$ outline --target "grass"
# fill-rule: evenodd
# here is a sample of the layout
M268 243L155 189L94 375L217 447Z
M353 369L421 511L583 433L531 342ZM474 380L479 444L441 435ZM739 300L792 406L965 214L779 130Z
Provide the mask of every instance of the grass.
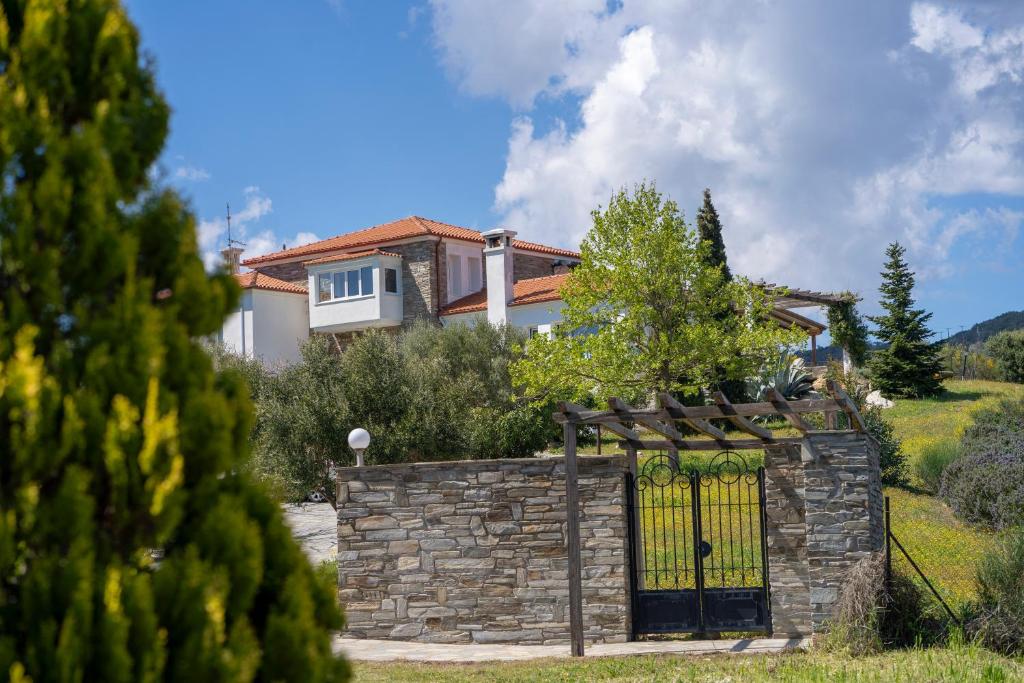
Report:
M893 423L896 433L902 439L903 449L907 456L908 470L916 480L916 462L928 448L942 448L945 441L958 441L965 428L970 425L973 413L980 409L998 403L1002 398L1024 397L1024 385L982 380L946 380L946 393L936 398L910 400L898 399L893 407L884 411L885 417ZM920 485L924 482L914 480L914 485Z
M891 523L893 532L939 593L956 612L975 596L974 570L977 561L991 546L994 535L988 531L968 526L957 520L950 509L940 500L932 496L895 489L885 489L891 500ZM912 570L895 547L893 551L894 564L912 576Z
M861 682L904 681L968 681L987 682L1024 680L1024 664L975 647L951 647L888 652L882 655L862 657L817 652L776 655L712 656L638 656L577 660L537 660L528 662L463 665L449 665L418 663L386 664L355 663L355 683L445 683L457 681L496 683L536 683L552 681L740 681L749 682L770 681L857 681Z

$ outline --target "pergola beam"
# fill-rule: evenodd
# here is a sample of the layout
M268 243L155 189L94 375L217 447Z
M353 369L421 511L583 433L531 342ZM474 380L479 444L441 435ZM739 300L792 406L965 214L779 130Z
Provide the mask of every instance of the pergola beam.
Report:
M624 441L619 442L621 449L631 446L641 450L669 450L673 448L680 450L700 451L719 450L751 450L762 449L766 446L788 444L801 444L801 437L778 437L766 442L758 439L693 440L673 441L643 440L638 442Z
M769 387L766 392L767 396L777 412L783 416L790 424L801 432L805 433L814 429L814 427L801 418L792 408L790 404L780 392L773 387Z
M683 405L667 392L658 392L658 398L660 403L670 416L683 422L695 430L716 440L724 440L727 436L723 431L701 418L692 416L689 407Z
M833 398L827 399L806 399L786 401L793 413L798 414L842 410L842 406ZM587 409L577 406L578 410L571 411L573 421L583 424L603 424L620 421L622 417L614 411ZM759 402L757 403L733 404L735 415L746 417L780 414L775 404L770 402ZM715 405L686 407L686 412L690 419L728 419L732 413L723 412L721 406ZM632 414L633 420L640 416L663 417L666 411L661 408L635 410ZM561 409L552 418L557 422L562 423L570 419Z
M755 424L749 420L737 414L736 409L723 392L717 391L712 394L714 399L719 408L726 414L726 418L738 429L765 441L770 441L773 437L772 432Z
M862 417L856 407L856 405L839 384L833 380L830 379L826 381L826 385L829 392L834 398L844 412L848 415L851 428L861 432L866 432L867 429Z

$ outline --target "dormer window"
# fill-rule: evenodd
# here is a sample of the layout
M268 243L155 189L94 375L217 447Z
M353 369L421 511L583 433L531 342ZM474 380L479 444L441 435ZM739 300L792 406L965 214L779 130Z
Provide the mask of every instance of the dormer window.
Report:
M373 267L367 266L361 268L318 274L318 302L345 299L372 295L374 291L373 278Z

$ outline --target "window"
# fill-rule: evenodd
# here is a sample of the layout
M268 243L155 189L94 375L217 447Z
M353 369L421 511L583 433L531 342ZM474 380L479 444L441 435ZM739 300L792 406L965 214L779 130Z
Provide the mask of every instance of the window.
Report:
M458 298L462 295L462 259L457 255L449 255L448 260L448 295L449 302Z
M371 265L358 269L318 274L317 279L317 301L322 302L372 295L374 291L374 269ZM393 274L395 269L389 269ZM392 278L397 282L397 277Z
M389 268L385 268L384 273L384 291L390 293L398 293L397 269Z
M539 328L536 326L530 326L528 329L528 337L531 338L535 336L539 333Z
M364 267L360 269L361 291L362 296L373 294L374 290L373 283L373 267Z
M320 274L318 277L318 301L322 302L330 300L332 296L331 287L331 276L328 274Z
M468 257L467 262L469 280L468 284L469 288L469 292L475 292L480 290L482 286L482 278L481 259L476 257Z

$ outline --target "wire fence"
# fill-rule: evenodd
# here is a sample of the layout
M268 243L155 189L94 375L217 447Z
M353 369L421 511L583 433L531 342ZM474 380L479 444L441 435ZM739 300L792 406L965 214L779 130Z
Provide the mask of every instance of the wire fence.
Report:
M992 548L993 538L991 534L965 526L936 524L935 519L921 519L911 514L902 514L900 509L887 498L886 503L889 534L889 548L892 569L915 582L926 596L934 601L936 610L949 611L957 621L961 620L967 607L978 598L975 572L978 561Z

